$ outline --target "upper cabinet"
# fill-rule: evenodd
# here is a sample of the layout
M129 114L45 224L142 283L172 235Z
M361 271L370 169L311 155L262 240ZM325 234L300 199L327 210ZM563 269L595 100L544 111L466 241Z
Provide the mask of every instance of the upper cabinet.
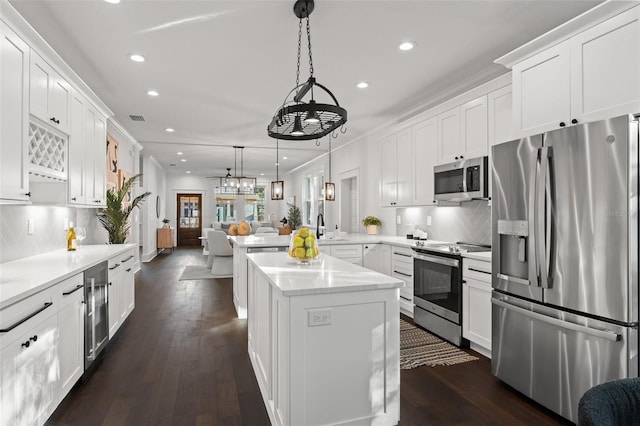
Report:
M438 115L438 164L444 164L467 158L481 157L487 155L487 96L483 95Z
M30 76L30 94L29 98L30 102L30 113L52 127L64 133L68 134L70 125L70 112L71 90L70 85L45 61L37 54L31 51Z
M436 163L436 155L438 143L438 121L437 117L433 117L416 124L412 128L413 153L412 157L414 174L414 178L412 202L413 205L430 205L435 204L434 195L434 175L433 168Z
M29 64L29 46L6 25L0 20L0 200L20 202L28 202L30 196L27 164L28 160L28 135L29 131L28 122Z
M410 206L412 202L413 172L412 171L412 149L411 128L406 128L386 137L381 143L382 153L381 176L381 206Z
M526 136L580 123L598 120L640 111L640 14L640 5L617 15L513 65L513 96L514 124L519 136Z

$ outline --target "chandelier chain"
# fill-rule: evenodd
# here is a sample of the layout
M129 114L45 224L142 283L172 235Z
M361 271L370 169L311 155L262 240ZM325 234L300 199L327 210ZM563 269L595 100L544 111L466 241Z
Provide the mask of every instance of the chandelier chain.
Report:
M296 81L296 95L297 95L299 91L298 86L299 88L300 63L301 55L301 50L302 28L302 18L300 18L299 21L298 41L297 54L297 60Z
M309 61L309 65L310 77L313 77L314 71L312 56L311 38L310 31L310 25L309 16L307 16L306 21L306 25L308 44Z

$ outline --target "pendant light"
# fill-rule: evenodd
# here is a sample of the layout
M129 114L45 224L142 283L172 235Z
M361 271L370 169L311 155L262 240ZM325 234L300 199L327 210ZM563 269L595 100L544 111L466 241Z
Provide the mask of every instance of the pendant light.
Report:
M297 0L293 6L294 14L299 20L296 85L287 95L283 103L276 112L267 128L269 137L286 140L307 140L318 139L325 136L341 126L347 121L347 111L339 105L337 100L330 90L315 80L312 56L309 16L314 9L314 0ZM310 75L306 82L300 84L299 80L302 37L303 19L306 19L306 26L309 62L309 71ZM325 92L334 104L318 103L314 97L314 88L318 88ZM307 103L303 100L308 93L311 97Z
M234 170L235 176L232 177L230 173L230 168L227 168L227 172L226 176L220 178L219 186L216 189L219 194L240 195L253 195L255 194L257 179L253 177L246 177L243 173L243 153L244 147L240 146L234 146L235 153L234 166ZM239 177L237 174L237 157L238 149L241 149L241 173Z
M271 200L284 200L284 182L279 180L279 140L277 140L276 149L276 180L271 182Z
M332 137L330 134L329 139L329 169L328 180L325 184L324 192L326 201L335 201L335 184L331 180L331 141Z

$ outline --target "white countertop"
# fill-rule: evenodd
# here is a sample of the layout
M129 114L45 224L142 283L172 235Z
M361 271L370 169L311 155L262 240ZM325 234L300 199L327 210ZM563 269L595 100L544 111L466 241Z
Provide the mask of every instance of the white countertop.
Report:
M322 238L317 241L320 246L329 245L368 244L382 243L410 248L415 246L416 240L411 240L404 237L387 236L383 235L353 234L348 234L337 238ZM290 235L271 235L263 236L251 235L249 236L230 236L229 238L233 244L237 244L239 248L258 247L277 247L288 246L290 241ZM427 244L442 244L445 242L433 240L427 240Z
M490 250L486 252L476 252L464 253L462 256L466 258L474 259L484 261L491 262L492 258L492 254Z
M95 265L137 246L133 244L104 245L84 245L80 247L76 251L70 252L65 249L58 250L9 262L0 263L0 310L5 307L47 288L54 284L79 273Z
M247 258L261 270L278 290L285 296L344 292L399 288L405 286L403 281L347 262L324 254L320 254L318 260L309 264L301 265L295 260L289 258L286 253L257 253L247 255Z

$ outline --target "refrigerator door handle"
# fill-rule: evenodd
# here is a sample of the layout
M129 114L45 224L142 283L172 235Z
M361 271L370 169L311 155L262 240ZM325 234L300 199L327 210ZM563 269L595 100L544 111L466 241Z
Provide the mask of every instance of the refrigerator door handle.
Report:
M554 167L553 156L553 146L547 146L544 158L545 167L544 168L546 180L545 185L545 198L546 202L545 221L545 238L544 267L542 271L543 281L543 287L548 289L553 287L553 277L552 272L554 255L553 252L555 245L555 183L553 165Z
M541 148L537 149L535 165L531 169L529 193L528 214L529 237L533 243L530 251L533 256L529 260L529 275L531 283L537 286L540 286L540 272L538 238L537 229L538 207L539 173L539 167L541 155Z
M548 272L546 230L547 226L547 213L548 209L545 204L546 198L546 188L547 180L549 147L545 146L540 150L540 169L537 177L536 188L535 236L537 268L540 288L549 288Z
M620 341L622 336L621 335L610 331L600 330L562 320L528 310L494 298L492 298L492 303L505 309L513 311L536 320L562 328L567 329L581 333L588 334L593 336L611 341Z

